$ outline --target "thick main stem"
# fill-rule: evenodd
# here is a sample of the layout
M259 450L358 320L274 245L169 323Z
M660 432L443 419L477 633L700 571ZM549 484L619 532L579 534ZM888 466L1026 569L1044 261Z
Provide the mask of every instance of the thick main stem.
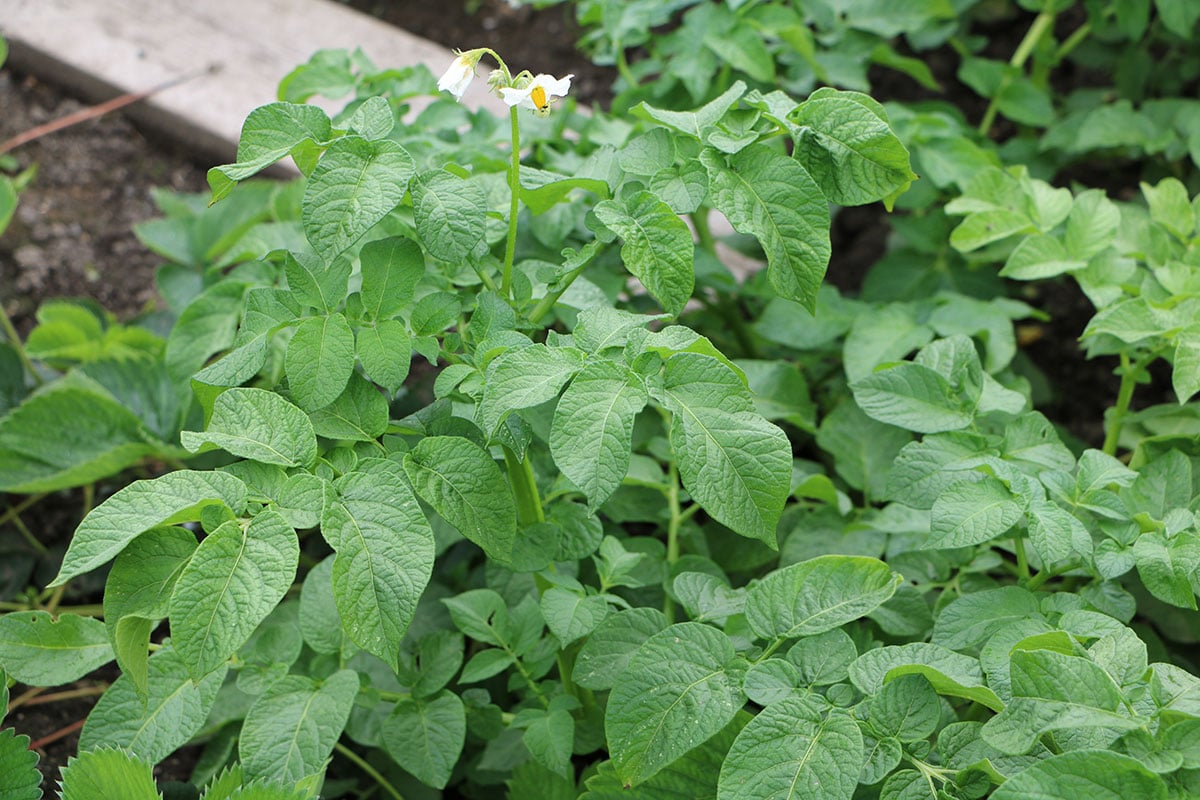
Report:
M546 521L532 466L527 456L523 460L507 446L503 446L506 470L516 503L518 520L522 526Z
M666 558L669 571L679 557L679 532L683 517L680 506L679 497L680 486L677 468L673 461L669 466L669 473L667 497L671 516L668 525L666 549ZM675 605L669 594L664 600L664 606L663 610L669 622L674 622L674 615Z
M519 204L520 137L517 106L513 106L510 110L512 151L509 175L509 186L511 195L508 231L502 277L501 294L506 300L511 299L512 272L515 253Z

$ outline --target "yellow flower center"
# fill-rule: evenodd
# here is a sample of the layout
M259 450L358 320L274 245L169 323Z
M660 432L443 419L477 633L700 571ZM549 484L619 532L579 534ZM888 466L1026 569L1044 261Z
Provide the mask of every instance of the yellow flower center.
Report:
M549 106L545 89L541 86L535 86L531 92L530 98L534 106L540 110L544 110Z

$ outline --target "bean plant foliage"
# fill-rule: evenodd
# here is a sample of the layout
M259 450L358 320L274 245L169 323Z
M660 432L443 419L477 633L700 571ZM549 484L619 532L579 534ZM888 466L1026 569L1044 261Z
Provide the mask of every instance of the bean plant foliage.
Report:
M133 463L173 464L108 495L80 523L48 589L103 576L102 618L36 605L0 616L0 687L64 685L115 659L121 673L92 710L61 782L63 798L159 798L152 767L189 741L205 744L190 785L161 786L173 798L429 797L972 800L979 798L1185 798L1200 795L1200 685L1183 646L1200 636L1197 409L1200 200L1190 195L1194 170L1144 181L1140 199L1054 183L1055 164L1026 165L942 107L878 103L862 91L807 86L795 96L769 85L777 72L833 84L837 65L770 3L672 4L749 25L697 49L731 64L708 93L681 68L659 82L624 63L628 111L580 110L569 95L571 78L515 71L487 47L458 53L439 82L426 69L380 70L360 52L322 51L282 81L279 98L246 119L236 161L209 171L209 197L160 196L164 216L138 232L168 263L158 273L166 320L127 327L75 303L47 304L26 346L12 345L14 368L53 377L35 391L15 390L0 426L0 477L9 491L34 493L87 484ZM1075 440L1034 409L1046 380L1020 355L1013 324L1041 313L998 289L1002 281L1074 281L1097 309L1081 340L1089 355L1117 360L1121 386L1097 447ZM894 245L856 298L826 286L832 208L877 203L902 209ZM891 44L898 34L950 37L956 3L907 19L859 3L846 17L817 20L920 82L926 73ZM0 797L40 797L28 739L0 732ZM1170 372L1178 403L1132 411L1131 396L1153 368ZM592 44L624 56L617 5L594 2ZM1020 67L992 87L999 113L1023 125ZM506 119L456 103L480 79L511 108ZM87 405L88 448L58 437L63 415ZM1185 36L1197 20L1158 4L1165 36ZM303 174L287 184L258 181L255 175L287 159ZM762 263L750 276L729 272L733 247ZM352 98L338 114L308 103L316 94ZM673 36L720 29L703 19L684 22ZM709 222L720 213L733 229L720 243Z

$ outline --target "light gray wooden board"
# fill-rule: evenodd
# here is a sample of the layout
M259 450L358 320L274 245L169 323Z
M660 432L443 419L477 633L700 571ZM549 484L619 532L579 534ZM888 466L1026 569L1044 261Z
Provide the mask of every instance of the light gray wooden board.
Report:
M275 100L278 81L317 50L360 47L377 66L397 68L424 63L438 76L454 59L450 50L328 0L0 0L0 31L10 42L13 66L68 87L96 103L126 92L137 92L214 65L217 69L164 91L126 111L140 122L183 142L217 162L233 160L243 121L252 109ZM485 80L476 80L463 100L473 107L487 106L503 114L506 106L486 91ZM341 107L335 102L322 105L332 110Z

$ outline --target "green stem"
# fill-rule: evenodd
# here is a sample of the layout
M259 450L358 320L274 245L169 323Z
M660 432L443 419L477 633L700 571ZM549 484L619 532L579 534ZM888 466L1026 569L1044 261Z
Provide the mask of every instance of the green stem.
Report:
M405 800L399 791L380 773L359 755L338 741L335 745L335 750L359 767L370 777L388 794L395 800Z
M500 293L507 300L511 298L512 271L515 254L519 205L520 136L519 131L518 109L514 105L510 110L512 150L509 174L509 186L511 195L509 223Z
M1018 535L1013 537L1014 551L1016 559L1018 572L1021 580L1026 581L1030 578L1030 574L1027 556L1023 538Z
M1138 379L1150 360L1156 357L1158 353L1153 353L1133 363L1126 354L1121 354L1121 380L1116 403L1108 419L1105 439L1101 450L1106 454L1115 456L1121 431Z
M614 44L614 48L616 52L616 65L619 76L627 83L629 89L635 89L639 84L639 82L633 73L626 58L625 51L618 40Z
M683 517L680 507L679 494L679 479L676 464L672 461L669 466L669 482L667 497L671 516L668 525L666 551L666 558L669 571L679 557L679 531ZM669 595L665 597L663 611L669 622L674 622L675 604Z
M528 316L529 322L535 324L540 321L543 316L551 310L561 297L591 262L595 256L593 256L559 279L557 288L547 293L532 310Z
M1059 569L1044 569L1040 571L1035 575L1026 583L1025 588L1031 592L1036 590L1048 581L1077 567L1079 564L1073 563Z
M37 385L42 385L45 381L36 370L31 360L26 352L23 344L7 312L0 302L0 324L3 328L6 337L14 349L25 370L29 373Z
M1049 11L1044 11L1037 16L1009 61L1009 65L1017 69L1021 68L1029 57L1038 43L1045 34L1052 29L1055 18L1055 14ZM1010 73L1006 73L995 90L978 129L980 135L986 137L989 133L998 111L998 98L1008 87L1011 81Z
M712 254L716 255L716 244L708 221L709 207L704 206L689 215L696 233L697 239L702 248Z
M1058 48L1053 55L1051 62L1056 65L1064 59L1083 41L1090 35L1091 29L1090 23L1084 23L1071 34Z
M506 471L516 500L518 520L522 526L543 522L545 518L531 463L527 456L522 460L508 446L503 446Z

